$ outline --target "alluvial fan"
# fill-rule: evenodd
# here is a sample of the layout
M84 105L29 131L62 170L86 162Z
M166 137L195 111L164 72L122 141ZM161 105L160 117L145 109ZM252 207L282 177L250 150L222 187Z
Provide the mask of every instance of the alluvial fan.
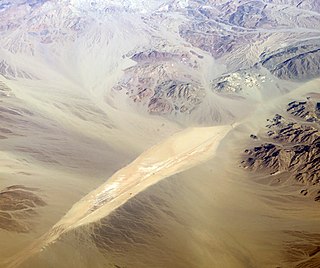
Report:
M0 267L64 267L68 268L105 267L117 268L172 267L319 267L319 235L320 105L320 6L318 0L235 0L154 0L150 1L124 0L7 0L0 3Z

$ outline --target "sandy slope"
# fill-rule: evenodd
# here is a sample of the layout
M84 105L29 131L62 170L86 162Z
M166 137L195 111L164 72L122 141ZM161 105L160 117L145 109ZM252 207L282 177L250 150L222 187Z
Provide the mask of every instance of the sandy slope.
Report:
M73 206L69 212L46 234L24 251L17 255L7 267L16 267L33 255L49 244L55 242L62 234L82 225L94 222L106 216L131 198L162 179L187 169L200 163L212 157L220 142L231 129L231 126L218 126L220 127L198 128L188 129L172 136L162 143L152 147L141 155L129 165L115 173L107 182L87 195Z

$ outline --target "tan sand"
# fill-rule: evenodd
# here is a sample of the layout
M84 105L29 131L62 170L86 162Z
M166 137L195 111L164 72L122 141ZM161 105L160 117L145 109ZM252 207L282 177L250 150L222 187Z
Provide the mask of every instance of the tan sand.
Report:
M28 248L14 257L12 262L6 267L17 267L31 256L36 253L49 244L55 242L62 234L78 227L98 220L108 215L117 208L139 193L162 179L197 165L213 156L221 141L231 129L231 126L216 126L218 127L198 128L194 128L185 130L172 136L163 142L154 146L140 155L137 159L127 166L117 172L104 184L87 195L72 207L70 211L46 234Z

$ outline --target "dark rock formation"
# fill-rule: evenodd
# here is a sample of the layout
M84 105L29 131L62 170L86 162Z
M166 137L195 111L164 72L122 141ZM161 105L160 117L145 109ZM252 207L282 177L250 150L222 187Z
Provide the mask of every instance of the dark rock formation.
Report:
M312 118L315 109L311 110L311 100L309 101L294 101L289 103L287 111L299 119L303 119L303 122L296 122L288 116L285 119L282 115L276 114L273 119L268 121L266 136L266 142L253 148L245 150L245 159L242 163L244 167L252 171L258 171L267 172L270 174L280 174L284 171L293 180L301 183L304 187L300 194L307 195L312 195L315 201L320 201L320 132L315 123L311 124L309 119Z
M242 43L236 36L228 32L222 33L210 24L206 25L203 21L202 23L195 23L191 25L181 25L179 31L181 37L182 37L192 45L201 49L204 51L208 52L215 58L219 58L225 54L232 51L234 47L237 43ZM244 41L244 38L239 38L243 41ZM203 28L208 28L207 30Z
M287 47L279 50L271 54L272 55L263 54L261 64L270 71L274 75L281 79L290 80L306 80L314 78L320 76L320 52L319 41L314 41L314 43L308 44L301 43L296 45Z
M152 61L156 61L170 59L177 57L178 59L179 55L167 52L165 52L152 50L150 51L146 51L135 53L132 57L131 55L131 59L137 62Z
M315 108L315 112L317 117L320 119L320 102L317 102Z
M293 101L288 104L288 106L287 111L291 114L295 116L305 120L308 122L315 122L319 123L320 121L320 111L319 113L320 107L320 103L315 103L311 101L307 102L308 101Z
M124 78L112 89L116 92L123 92L138 106L143 107L149 114L168 115L173 115L189 113L197 107L202 101L205 95L204 89L199 82L193 80L187 75L183 73L171 72L172 66L170 61L159 62L159 61L151 63L145 60L134 67L127 69Z
M199 88L189 83L177 81L168 80L155 87L155 93L152 97L149 103L148 108L151 113L162 113L168 111L168 110L172 111L173 109L182 113L189 112L195 108L195 107L201 103L201 99L197 97ZM169 102L165 100L173 99L173 105ZM169 106L171 107L166 107L166 102Z
M257 135L253 134L251 134L250 137L251 138L256 140L257 139L258 139Z
M266 14L264 11L265 6L266 6L263 2L257 1L250 1L252 2L245 3L237 7L236 11L230 16L229 21L231 24L247 28L255 28L260 26L265 23L268 23L268 19Z

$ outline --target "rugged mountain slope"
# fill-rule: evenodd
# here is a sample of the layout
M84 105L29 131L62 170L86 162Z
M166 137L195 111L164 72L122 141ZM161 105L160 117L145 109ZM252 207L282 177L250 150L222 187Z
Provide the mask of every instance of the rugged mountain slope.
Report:
M113 104L122 99L117 109L124 109L127 103L136 111L142 111L164 116L182 122L209 122L218 118L218 122L231 122L237 118L237 112L225 105L228 99L221 100L215 93L242 93L243 100L237 99L237 105L246 105L245 99L255 102L268 94L270 84L255 78L267 76L266 80L272 81L272 75L282 79L296 81L300 79L308 79L318 76L318 39L314 39L319 33L318 27L320 19L316 2L310 0L293 6L286 2L238 1L115 1L7 1L1 5L0 14L1 45L0 58L0 74L9 79L44 79L62 77L67 78L88 94ZM279 80L276 90L280 94L291 87ZM226 87L225 77L234 77L238 74L245 79L245 83L229 79ZM204 113L220 115L210 116L204 121ZM215 108L207 109L208 102L213 103ZM273 74L266 74L265 68Z
M242 162L244 167L252 171L256 171L267 172L272 175L270 180L273 180L272 176L286 177L289 180L298 181L303 188L300 193L304 195L309 195L316 201L320 201L320 133L319 129L320 125L320 119L318 110L320 105L319 98L310 98L306 101L293 101L288 104L287 110L288 114L284 117L278 114L271 120L267 126L268 130L265 137L263 134L260 138L265 142L258 146L246 150L246 159Z
M218 3L214 1L209 1L204 5L195 1L191 1L188 11L189 22L180 26L180 35L193 45L211 53L216 58L220 58L224 60L230 68L247 68L259 60L259 56L263 53L266 48L270 51L278 49L280 45L284 46L295 41L314 37L319 35L318 27L320 18L318 13L313 8L315 4L310 4L311 8L310 11L286 4L272 2L268 3L261 1L221 1ZM299 36L296 34L300 32Z
M311 42L299 44L285 48L275 52L271 55L263 55L261 63L263 67L267 68L273 74L281 79L301 81L311 79L320 76L320 40L316 39Z

